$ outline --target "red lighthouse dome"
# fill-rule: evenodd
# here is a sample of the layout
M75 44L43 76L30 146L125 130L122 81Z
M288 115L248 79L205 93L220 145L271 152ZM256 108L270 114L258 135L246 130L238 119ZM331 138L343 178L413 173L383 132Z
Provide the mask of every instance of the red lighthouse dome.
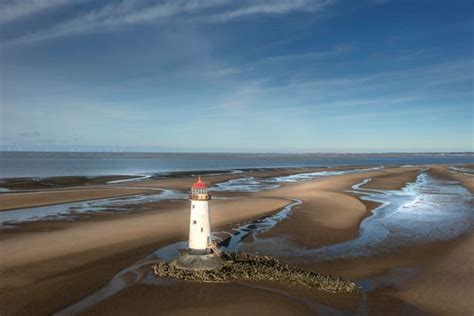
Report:
M195 189L207 189L207 185L202 181L200 177L199 177L197 181L193 184L192 188Z

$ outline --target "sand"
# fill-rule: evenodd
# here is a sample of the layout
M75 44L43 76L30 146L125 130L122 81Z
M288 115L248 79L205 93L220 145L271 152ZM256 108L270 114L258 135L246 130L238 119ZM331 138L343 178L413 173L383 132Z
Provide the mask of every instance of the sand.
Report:
M100 274L105 272L107 277L101 278L94 273L88 275L86 267L92 265L92 270L96 271L95 262L106 262L101 269L109 270L108 263L115 262L109 268L116 267L116 257L126 256L133 257L136 262L144 253L137 254L137 250L144 246L148 252L169 241L184 239L188 228L188 205L168 210L155 213L147 213L124 218L95 222L78 222L66 229L53 231L19 234L14 238L3 240L0 244L0 253L9 255L2 257L0 264L0 306L2 315L7 315L22 309L28 310L31 303L36 310L40 306L45 306L42 312L47 313L68 305L81 298L85 293L82 288L91 278L94 285L98 276L104 283L120 270L96 272ZM287 204L288 200L272 198L255 198L244 201L234 200L215 200L212 205L212 224L217 228L247 220L255 219L271 213ZM68 296L50 305L52 296L43 297L45 292L53 293L56 285L58 289L67 290ZM74 287L69 289L67 285L73 283ZM61 283L54 282L60 276ZM129 264L135 261L124 260Z
M17 266L18 262L29 264L61 256L66 253L77 253L98 248L111 247L116 244L131 243L140 246L140 241L148 239L167 239L176 235L180 232L186 232L188 227L188 205L177 208L170 208L165 212L149 213L129 218L112 219L109 221L91 222L84 224L80 223L66 230L53 231L36 234L30 233L3 241L0 245L0 253L9 253L0 263L0 269L6 269ZM249 198L244 202L237 200L213 200L211 220L215 228L225 224L234 224L246 220L263 216L288 204L288 200L273 198ZM110 251L104 255L112 254ZM24 251L27 246L28 251Z
M369 189L393 190L397 190L404 186L408 182L415 182L416 178L419 173L420 168L396 168L387 170L385 174L373 178L370 182L362 187Z
M471 234L460 242L444 252L443 255L432 261L425 263L422 270L420 277L406 285L396 295L406 301L417 305L433 314L440 315L473 315L474 311L474 234Z
M444 315L472 315L474 311L474 234L471 233L456 240L405 247L387 256L375 257L363 257L350 260L343 260L320 264L309 262L305 262L302 267L330 274L340 275L352 279L364 279L380 275L393 275L383 281L397 288L383 291L388 295L400 298L405 302L431 314ZM460 181L465 187L474 192L473 177L451 172L444 166L435 166L430 169L430 173L436 177ZM415 277L406 281L403 272L398 276L396 269L414 269ZM291 219L279 225L284 227L291 224ZM279 234L287 233L280 229ZM394 177L386 175L379 178ZM408 174L406 180L411 181ZM370 294L377 297L378 293Z
M426 263L423 267L422 273L420 277L409 284L401 291L397 295L405 300L416 304L420 306L434 314L443 315L472 315L474 312L474 234L471 233L453 245L436 260ZM450 172L445 167L437 166L430 170L434 176L449 178L462 182L465 187L474 193L474 176Z
M46 224L52 229L43 230L45 223L30 224L27 229L8 234L8 238L0 239L0 252L5 255L0 262L0 315L45 315L66 307L95 291L108 282L116 273L162 246L186 238L189 207L186 202L164 202L162 206L150 211L121 215L103 215L75 222ZM360 223L376 205L363 202L353 194L346 192L353 185L367 178L373 179L369 186L386 189L398 189L415 178L419 168L390 168L386 170L339 176L283 185L280 189L250 194L241 194L245 199L212 200L212 221L214 230L228 229L238 223L250 221L275 212L294 198L302 199L303 204L297 207L290 218L284 221L262 237L284 235L304 246L316 247L356 237ZM394 267L421 266L424 274L399 288L371 294L370 310L382 313L391 310L404 314L426 310L431 312L437 310L444 314L474 312L469 295L472 291L472 241L470 236L456 241L410 247L385 258L369 258L347 262L337 262L326 265L305 263L305 267L352 278L360 278L376 275ZM342 310L357 311L360 302L351 298L329 296L285 287L251 288L248 284L188 284L169 287L134 286L113 296L89 310L88 314L155 314L159 311L174 315L184 315L192 311L196 316L211 313L226 314L246 313L253 314L315 314L319 310L307 302L317 301ZM76 197L89 198L89 190L102 194L136 189L127 188L128 184L85 189L81 188L43 192L32 200L37 204L49 197L48 203L62 196L63 201ZM195 177L186 177L145 181L132 186L187 189ZM458 179L468 186L473 182L448 171L445 166L435 167L438 176ZM252 171L254 176L273 176L292 171L287 170ZM26 193L15 193L19 197L11 202L10 207L22 207ZM243 176L237 173L209 177L211 182Z
M315 248L324 245L331 244L354 238L358 235L358 228L361 221L371 214L370 210L377 206L377 203L363 202L358 197L343 191L351 189L352 185L359 183L365 179L370 178L375 182L379 182L379 178L386 178L388 174L393 180L384 187L388 189L399 189L407 183L415 179L419 168L396 168L386 171L367 172L362 174L343 175L325 178L319 180L293 184L274 191L268 191L263 194L270 196L275 194L288 197L296 197L304 202L298 207L290 219L280 223L265 236L278 236L285 235L292 241L303 247Z
M470 192L474 194L474 175L468 175L461 172L455 172L451 171L446 167L448 166L432 166L430 169L430 174L436 177L443 178L451 179L453 180L460 181ZM474 170L474 166L472 169Z
M266 315L272 316L277 315L314 315L314 311L291 297L272 292L241 285L229 284L203 284L189 283L184 284L180 283L165 290L161 287L141 285L122 292L102 304L98 305L87 311L84 315L154 315L159 310L161 314L172 315ZM146 304L137 304L136 300L138 296Z

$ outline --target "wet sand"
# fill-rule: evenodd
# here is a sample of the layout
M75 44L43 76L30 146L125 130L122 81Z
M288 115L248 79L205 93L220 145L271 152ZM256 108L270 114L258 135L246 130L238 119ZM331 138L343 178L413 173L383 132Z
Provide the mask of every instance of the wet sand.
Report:
M435 260L426 263L422 268L422 272L420 278L410 283L396 295L407 301L414 303L424 308L434 314L445 315L472 315L474 312L474 233L471 233L451 245ZM446 168L437 166L431 169L434 176L449 178L459 181L472 193L474 193L474 176L450 172Z
M338 295L338 302L334 303L334 298L324 293L316 293L267 283L249 284L228 283L222 284L177 282L167 287L141 285L135 286L123 291L86 311L83 315L154 315L158 311L165 315L261 315L314 315L321 311L325 311L323 306L315 306L310 303L312 300L321 302L328 305L335 304L344 309L349 311L357 309L356 300L348 296Z
M106 304L99 305L86 312L85 315L114 314L129 315L133 314L150 315L159 310L162 314L173 315L186 315L195 314L202 315L211 313L217 315L276 315L281 314L292 315L314 315L312 310L289 297L285 297L278 293L249 288L245 286L208 284L205 286L192 284L183 286L171 287L171 290L164 291L154 286L137 286L129 291L119 294ZM134 301L137 296L150 303L139 305ZM181 296L184 299L180 305L175 304ZM199 296L195 296L198 291Z
M102 187L98 188L52 190L36 192L16 193L8 193L0 195L0 211L31 207L42 206L82 201L115 197L150 193L149 190L130 188L123 188Z
M41 230L42 223L29 224L27 230L12 233L0 242L0 252L10 254L0 262L0 314L5 315L48 314L68 306L102 287L118 272L161 246L187 238L188 206L186 202L178 203L165 202L166 207L153 211L116 216L112 215L104 216L99 220L84 220L68 223L49 223L50 230ZM386 170L337 176L283 185L280 189L240 195L246 199L212 200L213 230L229 229L236 224L253 220L272 213L289 203L291 197L301 199L303 204L296 207L291 217L262 236L266 237L285 235L298 244L309 247L317 247L356 237L360 223L377 204L362 201L352 193L345 192L353 185L367 178L373 178L372 186L379 185L386 189L398 189L413 180L420 168L393 168ZM404 314L417 313L421 310L433 311L437 309L442 313L474 311L468 293L472 293L472 244L472 237L444 243L422 245L405 249L387 258L369 258L365 260L324 264L301 263L304 267L352 278L362 278L379 274L394 267L421 266L424 274L400 289L373 293L368 305L372 311L385 312L390 310ZM138 285L123 291L90 309L87 314L156 314L158 310L167 314L182 315L192 312L197 315L212 313L227 314L245 313L274 314L316 314L318 309L303 302L322 302L339 310L356 311L360 308L358 300L349 297L312 293L305 290L272 285L266 290L233 283L229 284L190 284L165 287ZM174 179L150 180L132 185L187 189L196 178L186 177ZM210 181L222 181L240 176L235 174L211 177ZM260 176L276 176L280 171L266 171ZM470 181L455 174L451 176L469 185ZM456 309L443 309L449 300ZM449 280L446 292L440 291ZM439 167L440 172L448 172L445 167ZM456 290L463 295L447 293ZM199 298L199 303L192 302L193 298ZM454 274L445 274L450 268ZM442 280L437 276L444 271ZM462 282L454 281L465 278Z
M137 178L137 176L120 176L99 176L95 177L75 176L60 177L38 178L9 178L0 181L0 187L12 190L28 190L43 189L62 188L74 186L95 185L105 184L110 181L112 181Z
M103 285L118 272L117 265L121 262L120 258L129 264L139 259L145 253L139 250L145 248L149 252L171 240L184 240L188 227L188 204L181 207L172 208L156 213L147 213L130 217L96 222L77 222L65 229L45 232L19 234L0 243L0 252L9 254L0 261L0 303L2 315L7 315L33 304L35 310L42 306L46 314L73 303L87 293L88 283L97 284L95 280L100 279ZM282 199L262 198L260 199L251 199L244 203L238 200L219 200L213 201L212 221L216 229L246 220L252 220L269 214L289 203ZM54 294L59 295L56 301L51 304ZM46 292L53 295L44 297ZM56 285L56 292L52 294Z
M68 177L48 178L44 180L33 181L32 179L9 179L4 186L13 189L19 189L15 185L21 185L21 189L28 190L33 190L38 189L38 183L42 184L39 190L31 192L16 192L0 194L0 211L5 210L51 205L64 203L133 195L140 194L157 193L149 189L158 189L163 188L175 190L188 190L195 180L194 172L182 173L178 173L174 176L164 177L161 179L152 179L143 181L105 184L107 181L121 179L138 178L130 176L97 177L89 180L91 184L92 182L97 184L92 186L85 185L87 178L83 177ZM212 174L206 175L206 182L210 185L216 183L247 176L258 176L263 177L268 176L279 176L307 172L311 172L325 170L333 170L336 168L297 168L295 169L279 169L259 171L251 171L239 173L234 173ZM51 188L43 183L56 183L65 184L62 188ZM104 185L96 185L102 182ZM193 173L193 177L188 175Z
M340 275L346 278L360 280L384 276L378 282L387 289L377 290L368 294L371 302L385 301L387 296L399 298L409 305L416 305L419 309L415 314L422 311L437 315L472 315L474 308L474 233L470 233L454 240L415 245L404 247L388 255L381 256L363 257L321 263L317 263L307 260L299 263L304 268L328 274ZM286 236L299 245L305 247L314 247L312 243L305 242L304 235L295 231L304 231L301 226L315 227L307 224L310 218L303 213L295 212L294 216L282 223L265 235L269 237ZM384 179L391 178L390 182L380 186L386 189L399 189L407 182L413 181L416 176L411 169L404 174L397 174L391 170L385 175L372 177L370 188L379 189L373 183L381 183ZM444 166L435 166L430 169L430 173L435 177L460 181L470 192L474 192L474 182L472 176L451 172ZM334 231L329 234L334 237ZM312 234L307 234L310 239Z
M433 176L437 177L450 179L460 181L470 192L474 194L474 175L470 175L459 172L454 172L445 166L434 166L430 168L430 172ZM464 167L474 171L474 165L465 165Z
M362 187L370 189L387 190L398 190L402 188L407 182L413 182L415 181L420 169L418 168L397 168L395 169L389 170L384 174L379 176L373 177L371 181Z
M50 205L71 202L83 201L139 194L157 193L157 189L163 188L177 190L184 190L189 188L195 180L194 176L184 178L173 178L157 180L149 180L138 182L129 182L125 183L89 186L75 186L58 189L53 189L41 190L33 192L16 192L0 194L0 211L5 210ZM220 182L239 177L239 175L228 175L209 176L209 183Z
M313 248L335 243L354 238L358 235L359 224L365 217L370 216L372 209L378 205L377 203L363 201L353 194L349 194L344 190L349 190L352 185L358 183L367 178L372 178L374 182L381 182L387 176L391 177L391 181L383 186L388 189L398 189L404 186L408 181L414 181L420 168L396 168L388 170L371 172L359 174L337 176L285 186L285 187L276 191L283 196L296 197L304 202L298 207L290 219L281 223L265 235L269 237L285 235L292 241L304 247ZM270 196L275 193L267 190L264 194Z
M420 269L420 276L404 285L395 295L406 301L417 305L435 315L472 315L474 310L474 233L462 239L439 252L438 256L433 260L426 260Z

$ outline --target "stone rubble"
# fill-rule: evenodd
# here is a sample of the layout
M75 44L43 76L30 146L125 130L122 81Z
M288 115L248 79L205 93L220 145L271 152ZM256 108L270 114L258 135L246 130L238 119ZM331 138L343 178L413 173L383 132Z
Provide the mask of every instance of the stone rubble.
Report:
M165 262L159 262L154 267L154 272L158 277L175 279L187 281L208 282L251 281L276 281L293 285L302 285L315 290L319 290L334 293L355 293L359 292L359 288L354 282L348 281L328 275L324 275L295 268L290 267L276 259L269 256L264 256L254 255L242 252L236 253L223 253L225 261L222 267L216 270L192 270L180 269L170 265Z

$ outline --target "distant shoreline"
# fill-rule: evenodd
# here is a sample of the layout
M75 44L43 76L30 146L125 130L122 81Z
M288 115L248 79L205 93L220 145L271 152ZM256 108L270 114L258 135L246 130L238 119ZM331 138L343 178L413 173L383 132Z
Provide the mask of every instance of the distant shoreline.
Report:
M0 152L0 179L17 178L44 178L72 176L77 177L134 176L164 176L171 173L187 175L193 173L219 173L240 170L283 168L319 168L330 167L380 165L378 166L441 164L458 165L474 163L474 153L442 153L432 154L426 153L400 154L261 154L171 153L99 153L35 152Z

